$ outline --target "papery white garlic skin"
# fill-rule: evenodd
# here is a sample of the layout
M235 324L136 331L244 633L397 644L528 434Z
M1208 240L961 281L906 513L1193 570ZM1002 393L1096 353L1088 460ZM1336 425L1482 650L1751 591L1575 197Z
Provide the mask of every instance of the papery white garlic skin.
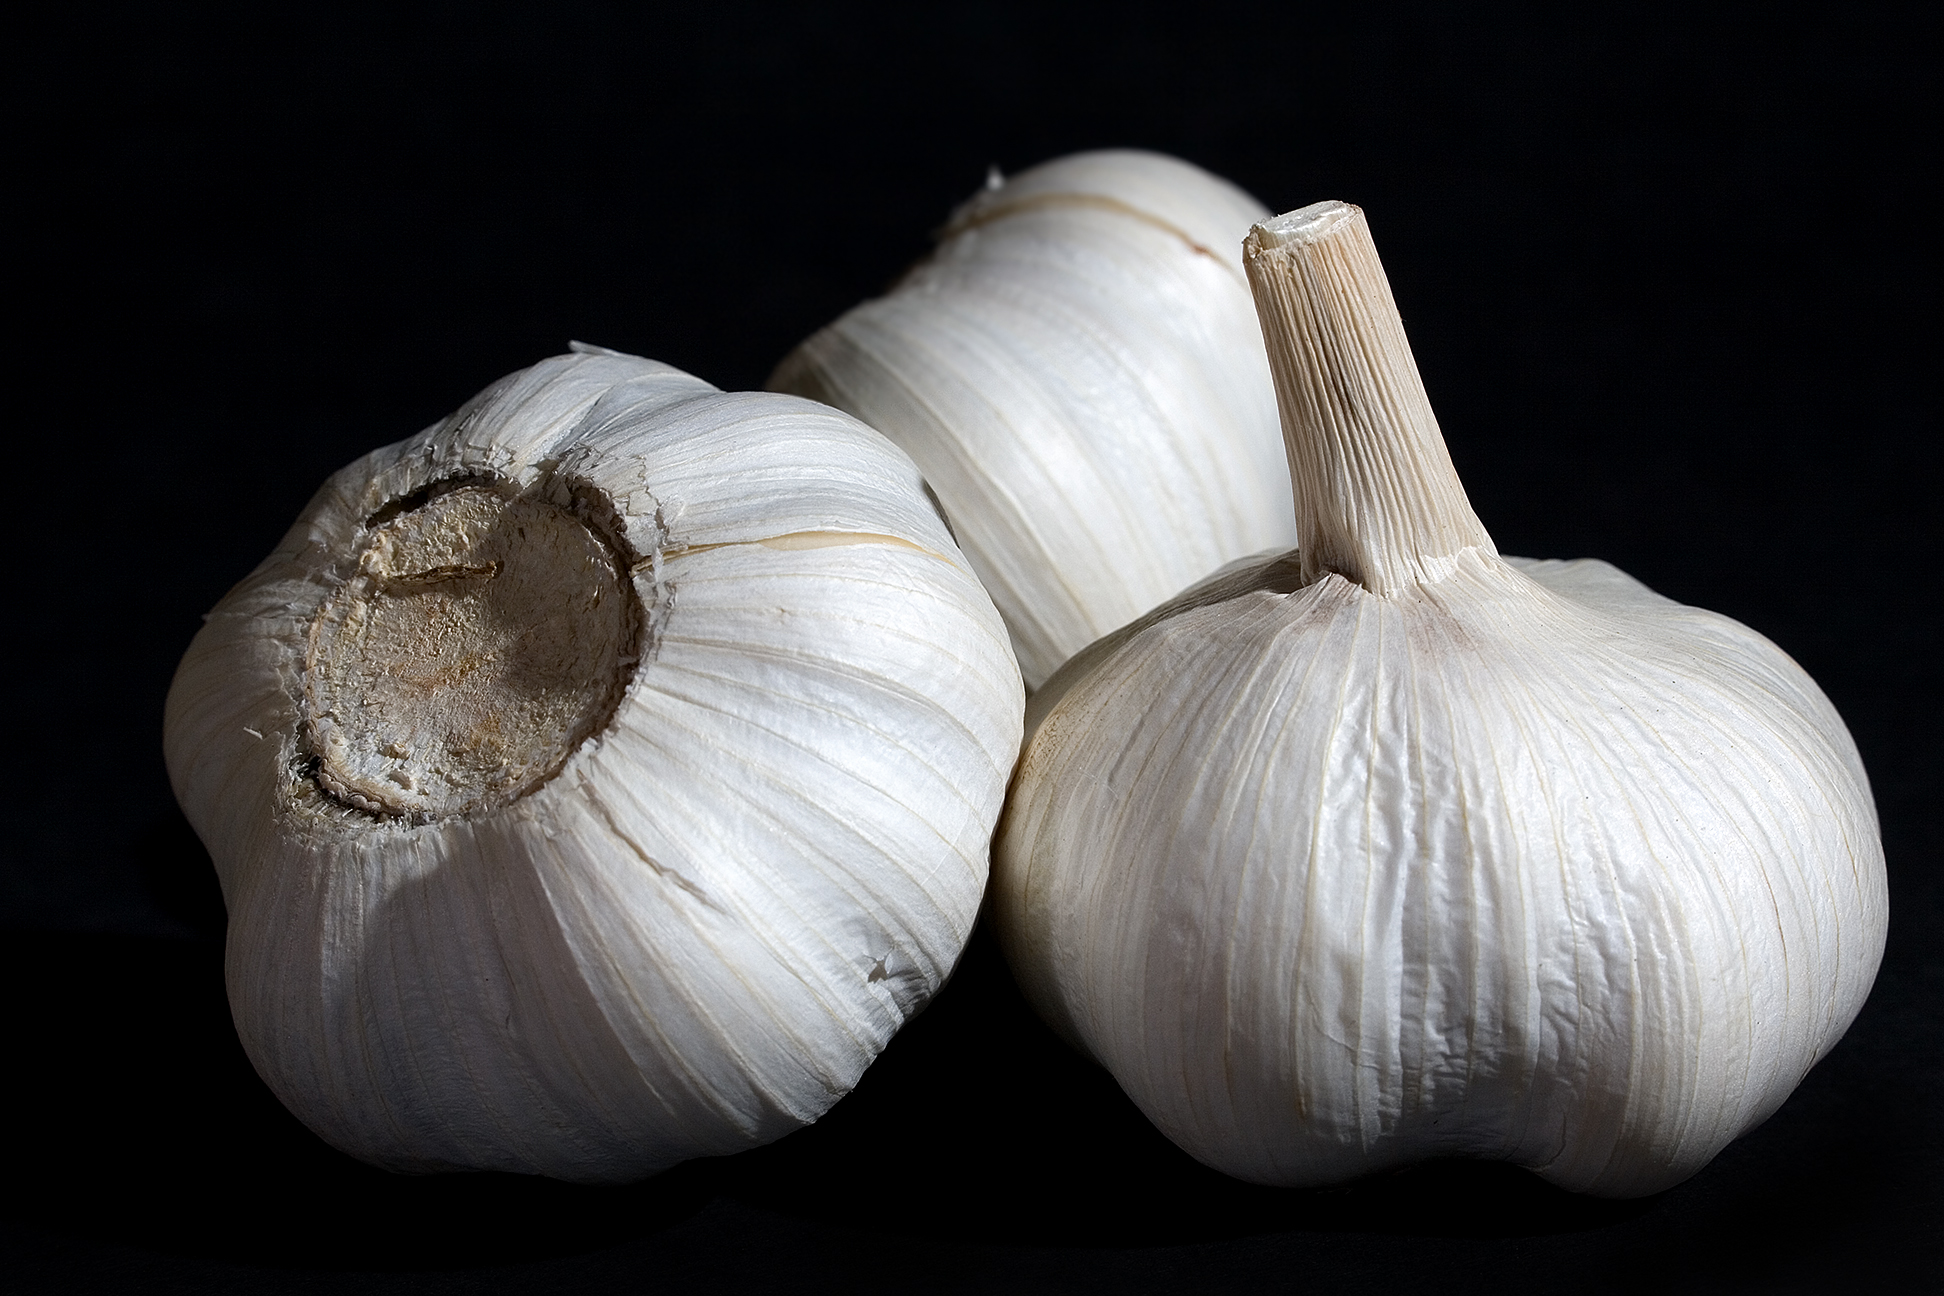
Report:
M166 750L176 794L217 865L230 915L226 978L239 1035L259 1073L293 1112L339 1149L397 1170L489 1168L613 1182L776 1138L824 1113L944 980L967 940L983 894L989 838L1018 741L1023 692L1001 623L899 450L844 414L788 396L725 393L663 364L585 348L505 378L441 424L352 464L327 482L274 553L220 603L186 655L168 699ZM412 672L448 674L446 698L482 672L518 695L476 717L517 731L521 713L592 715L584 741L568 733L558 764L514 786L520 736L454 728L428 755L365 690L414 697ZM381 619L423 598L448 599L412 625L428 650L396 671L357 666ZM581 621L502 626L507 609L466 599L466 581L533 598L581 599ZM575 581L513 583L547 519L556 521ZM615 673L616 697L562 693L576 653ZM410 573L384 572L388 554L437 541L460 555ZM625 591L634 614L602 622ZM600 543L571 552L577 526ZM532 635L581 637L533 648Z
M915 459L1009 627L1028 687L1036 687L1066 658L1234 558L1294 542L1292 512L1271 384L1236 246L1266 210L1237 188L1177 159L1136 151L1102 151L1059 158L991 186L956 211L933 254L883 298L864 303L806 341L779 366L768 385L836 405L884 432Z
M1105 1066L1165 1134L1208 1165L1264 1184L1317 1185L1439 1155L1510 1160L1572 1190L1633 1197L1674 1185L1772 1112L1844 1032L1866 998L1884 947L1888 901L1875 811L1857 750L1828 699L1784 652L1734 620L1665 600L1605 563L1501 559L1451 476L1443 504L1388 514L1382 492L1449 463L1416 381L1407 350L1383 382L1359 378L1370 332L1320 328L1327 345L1289 354L1315 378L1284 405L1315 399L1307 429L1291 427L1293 471L1312 476L1304 551L1242 562L1072 660L1031 700L1026 746L995 846L994 913L1015 974L1046 1019ZM1325 314L1382 296L1326 263L1304 308ZM1408 449L1371 456L1373 489L1326 451L1331 436L1368 451L1367 424ZM1442 535L1404 563L1382 537Z

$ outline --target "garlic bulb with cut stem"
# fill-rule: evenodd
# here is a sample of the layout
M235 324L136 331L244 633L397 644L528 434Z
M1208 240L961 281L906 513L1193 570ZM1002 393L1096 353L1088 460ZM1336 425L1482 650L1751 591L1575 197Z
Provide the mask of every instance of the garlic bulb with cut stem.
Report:
M216 863L230 915L226 981L239 1036L261 1076L292 1111L337 1148L395 1170L489 1168L613 1182L773 1139L822 1115L944 981L967 941L984 891L989 840L1019 737L1023 690L1001 623L901 451L846 415L787 395L723 392L666 365L589 347L504 378L439 425L361 459L329 479L272 555L220 602L187 653L168 696L165 747L175 793Z
M1105 1065L1168 1137L1211 1166L1265 1184L1316 1185L1438 1155L1510 1160L1566 1188L1612 1196L1646 1195L1677 1183L1775 1110L1854 1019L1870 988L1887 933L1885 873L1873 803L1854 744L1828 700L1784 652L1733 620L1666 600L1603 562L1502 559L1473 513L1448 458L1360 209L1325 202L1257 226L1244 249L1279 396L1301 526L1301 550L1240 563L1077 657L1031 699L1026 745L995 846L995 916L1016 975L1047 1020Z
M1028 687L1036 687L1067 657L1233 559L1295 539L1272 390L1236 245L1253 222L1270 214L1237 188L1177 159L1140 151L1103 151L1060 158L989 186L955 212L934 253L884 297L862 304L804 342L774 372L768 386L834 404L879 429L913 456L1008 625Z

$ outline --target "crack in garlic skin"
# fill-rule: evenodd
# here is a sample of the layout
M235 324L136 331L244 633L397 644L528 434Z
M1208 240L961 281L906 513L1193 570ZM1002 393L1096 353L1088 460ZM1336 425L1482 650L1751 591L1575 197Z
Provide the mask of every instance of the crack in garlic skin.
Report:
M1241 273L1213 248L1175 224L1132 203L1105 194L1053 192L1039 192L1002 201L982 202L976 198L966 204L939 235L941 241L994 222L1025 213L1058 208L1089 209L1107 212L1151 226L1179 240L1191 252L1211 259L1240 283L1244 282Z
M658 553L637 563L633 569L638 572L648 570L654 563L678 557L704 553L734 544L754 544L776 550L807 550L858 545L886 545L907 549L948 564L954 561L945 555L900 537L880 534L836 531L802 531L750 540L728 541L706 544L672 544Z

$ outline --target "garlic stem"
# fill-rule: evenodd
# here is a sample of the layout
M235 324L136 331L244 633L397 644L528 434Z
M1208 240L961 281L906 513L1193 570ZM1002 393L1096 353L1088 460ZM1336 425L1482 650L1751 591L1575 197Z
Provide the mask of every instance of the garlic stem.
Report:
M1297 513L1303 579L1307 583L1333 571L1379 595L1390 595L1409 585L1441 579L1468 547L1497 554L1460 484L1430 406L1363 212L1353 205L1327 200L1256 225L1244 241L1244 264L1255 299L1276 390Z

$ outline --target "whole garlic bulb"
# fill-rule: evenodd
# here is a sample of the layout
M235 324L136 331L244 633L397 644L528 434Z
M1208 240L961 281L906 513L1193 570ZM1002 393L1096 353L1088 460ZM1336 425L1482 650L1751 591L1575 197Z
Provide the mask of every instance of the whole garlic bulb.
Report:
M1566 1188L1613 1196L1649 1194L1677 1183L1771 1113L1841 1036L1867 996L1885 941L1888 899L1874 807L1856 749L1828 700L1783 652L1737 622L1663 599L1605 563L1502 560L1471 510L1446 453L1360 210L1325 202L1256 227L1245 251L1277 384L1301 520L1301 550L1239 564L1073 660L1031 701L1027 745L995 846L995 910L1014 970L1046 1018L1105 1065L1168 1137L1211 1166L1260 1183L1315 1185L1437 1155L1510 1160Z
M1065 658L1236 557L1295 542L1271 384L1236 246L1251 223L1270 214L1240 190L1184 162L1151 153L1109 150L1060 158L989 186L955 212L933 256L910 272L888 296L862 304L804 342L775 371L767 385L835 405L884 432L915 460L1007 623L1028 687L1037 687Z
M965 945L984 892L989 840L1019 737L1023 692L998 616L957 550L905 455L848 416L786 395L724 393L667 365L584 347L501 380L441 424L353 463L326 483L276 550L213 610L182 663L167 701L166 751L175 792L217 865L230 915L226 977L238 1033L259 1073L289 1108L337 1148L393 1169L489 1168L610 1182L770 1140L819 1117L942 983Z

